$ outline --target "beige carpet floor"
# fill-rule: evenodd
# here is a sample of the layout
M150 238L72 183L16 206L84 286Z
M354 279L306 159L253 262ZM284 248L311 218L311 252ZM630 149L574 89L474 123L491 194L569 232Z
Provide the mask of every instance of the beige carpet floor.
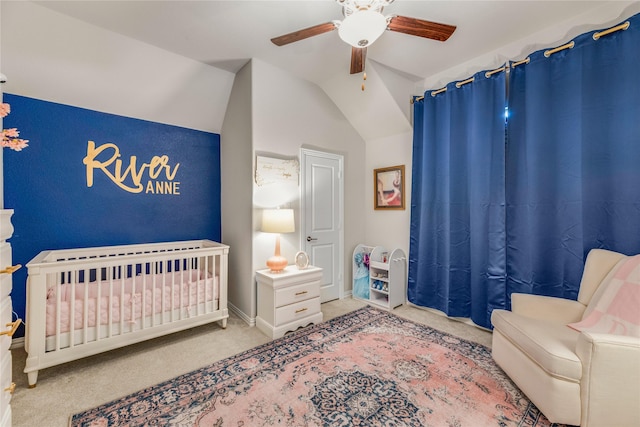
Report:
M232 313L225 330L216 323L199 327L40 371L36 389L27 388L27 378L23 371L26 355L23 348L13 348L13 380L17 386L11 402L13 427L67 426L69 418L72 414L91 408L199 368L269 341L257 328L249 326ZM491 347L491 332L449 319L433 312L412 306L404 305L393 310L394 314L419 322L440 330ZM324 321L364 306L361 301L349 298L322 304Z

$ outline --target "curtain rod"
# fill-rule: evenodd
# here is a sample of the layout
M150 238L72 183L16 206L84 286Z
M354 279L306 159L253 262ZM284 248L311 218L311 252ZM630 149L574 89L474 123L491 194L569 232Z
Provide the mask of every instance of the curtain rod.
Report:
M602 37L621 30L627 30L630 26L630 22L627 21L622 24L610 28L593 34L593 39L597 40ZM570 49L575 46L575 42L572 41L564 45L544 51L544 56L549 57L553 54L566 49ZM484 77L488 78L494 74L505 70L506 66L486 72ZM512 63L511 66L514 67L531 62L528 56L526 59ZM456 87L459 88L463 85L474 81L473 76L472 78L456 83ZM446 86L442 88L431 92L431 96L434 96L447 90ZM412 103L425 99L423 95L418 97L412 97L410 101Z
M570 49L574 47L576 42L572 41L571 42L561 46L551 49L547 50L544 52L544 56L548 58L549 57L553 54L566 49Z
M506 68L506 66L504 66L490 71L488 71L485 73L485 77L488 78L492 75L497 73L500 72L504 71Z
M621 30L625 30L629 28L631 22L627 21L624 23L619 25L600 32L596 32L592 36L594 40L598 40L601 37L612 33ZM571 42L553 49L548 50L544 52L544 56L547 57L551 56L553 54L563 50L573 48L576 42L572 41Z
M417 101L420 101L424 99L424 96L414 96L416 97L411 97L410 102L412 104ZM432 91L431 94L433 96L446 91L448 89L445 87L442 88L437 90Z
M464 85L470 83L474 81L474 77L472 77L468 79L463 81L460 81L456 83L456 87L459 88Z
M435 90L431 92L431 96L434 97L438 94L447 91L447 87L446 86L440 89L436 90Z
M524 64L528 64L530 61L530 57L527 57L526 59L512 63L512 67L516 67L516 66Z
M624 23L619 25L603 31L599 32L593 34L593 40L597 40L601 37L612 33L621 30L626 30L630 27L630 23L631 22L627 21Z

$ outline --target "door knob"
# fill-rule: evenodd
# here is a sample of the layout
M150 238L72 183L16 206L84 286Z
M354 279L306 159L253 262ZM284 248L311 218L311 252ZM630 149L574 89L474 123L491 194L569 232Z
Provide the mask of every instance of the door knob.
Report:
M319 240L316 238L312 238L311 236L307 236L306 240L308 241L306 242L310 242L314 240Z

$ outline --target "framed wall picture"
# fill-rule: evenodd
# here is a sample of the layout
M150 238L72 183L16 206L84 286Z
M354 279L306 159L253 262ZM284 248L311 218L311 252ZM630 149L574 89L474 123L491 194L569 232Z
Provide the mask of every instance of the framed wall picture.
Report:
M405 210L405 165L384 168L374 169L374 210Z
M300 168L298 159L283 159L258 155L256 157L256 162L255 181L258 186L262 186L279 182L291 182L297 185L299 181L299 172Z

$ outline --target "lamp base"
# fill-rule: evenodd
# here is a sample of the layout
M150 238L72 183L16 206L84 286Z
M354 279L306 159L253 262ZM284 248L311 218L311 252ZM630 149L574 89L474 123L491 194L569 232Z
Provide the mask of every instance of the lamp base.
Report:
M266 264L270 269L272 273L280 273L287 267L288 263L287 258L277 255L275 255L268 259Z

